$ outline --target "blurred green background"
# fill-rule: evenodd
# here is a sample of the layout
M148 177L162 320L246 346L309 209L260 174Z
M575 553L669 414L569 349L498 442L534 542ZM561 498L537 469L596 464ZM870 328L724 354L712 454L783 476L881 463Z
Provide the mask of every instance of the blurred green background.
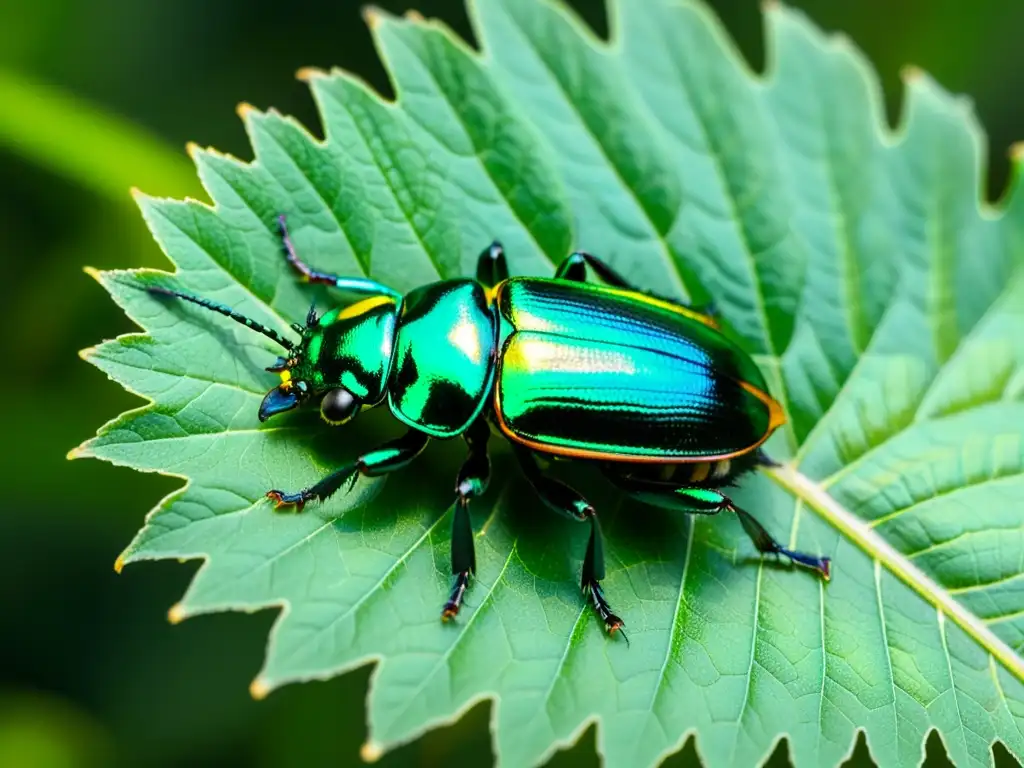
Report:
M256 704L246 690L259 665L274 612L201 617L172 628L164 614L184 589L196 564L158 563L131 567L118 578L111 566L152 505L177 483L90 461L67 463L64 454L109 418L140 403L76 357L79 349L133 328L80 267L166 266L127 193L131 184L156 195L203 196L183 149L188 139L243 157L252 156L233 106L240 100L281 109L316 127L312 100L293 74L300 65L338 66L357 72L386 94L388 86L355 2L335 2L75 0L4 0L0 7L0 285L7 370L0 385L4 501L0 528L0 766L213 765L353 765L365 735L364 700L369 668L330 682L289 687ZM971 95L992 147L986 194L997 199L1006 185L1008 144L1024 137L1024 4L1016 0L801 0L795 3L828 30L844 30L881 71L891 121L899 114L899 68L914 62L954 91ZM382 765L489 763L488 705L479 705L455 727L440 730L383 758ZM763 67L762 27L757 0L718 0L712 3L755 67ZM411 5L470 36L462 0L399 0L379 3L397 13ZM558 765L595 765L592 729L575 749L555 757ZM607 28L601 3L575 0L580 13L604 35ZM929 742L929 758L941 762L942 747L934 735ZM671 763L693 763L690 746ZM771 763L786 764L784 744ZM854 761L866 759L860 743Z

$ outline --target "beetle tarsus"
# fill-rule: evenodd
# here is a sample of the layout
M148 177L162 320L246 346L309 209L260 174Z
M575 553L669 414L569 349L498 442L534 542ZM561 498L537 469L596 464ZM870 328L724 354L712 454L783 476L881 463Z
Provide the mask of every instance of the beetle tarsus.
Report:
M457 617L472 576L476 569L474 537L469 512L470 501L485 492L489 482L491 466L487 451L490 429L485 418L480 417L463 434L469 450L457 477L455 490L457 495L453 511L451 538L451 569L454 579L449 597L442 610L441 619L446 622Z
M588 596L598 616L602 620L609 635L613 636L617 633L621 635L629 646L629 641L624 629L624 623L621 618L613 613L609 604L603 593L603 589L597 580L590 580L583 583L584 594Z
M442 621L446 622L455 618L458 614L462 604L464 596L468 588L470 580L470 570L458 572L455 579L450 595L443 608L441 615Z
M735 505L730 503L729 508L739 517L742 527L760 553L765 554L783 555L796 564L815 570L825 582L829 581L831 576L831 560L827 557L809 554L784 547L776 541L758 521L749 513Z
M275 509L281 509L285 507L294 507L296 512L302 512L305 505L309 499L304 496L305 491L297 493L286 493L276 489L267 492L265 496L275 502Z

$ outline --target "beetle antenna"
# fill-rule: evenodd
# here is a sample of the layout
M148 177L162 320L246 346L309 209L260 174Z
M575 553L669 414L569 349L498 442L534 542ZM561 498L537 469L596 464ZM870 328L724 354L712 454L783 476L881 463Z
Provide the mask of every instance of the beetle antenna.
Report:
M174 297L192 303L223 315L265 336L289 351L294 349L294 343L271 329L245 316L226 306L201 297L158 286L143 286L144 290L151 294Z

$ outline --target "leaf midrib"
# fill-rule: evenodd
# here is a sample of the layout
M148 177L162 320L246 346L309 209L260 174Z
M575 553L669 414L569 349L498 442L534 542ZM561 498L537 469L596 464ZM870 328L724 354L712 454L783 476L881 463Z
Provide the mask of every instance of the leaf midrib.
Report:
M841 534L848 541L886 568L889 572L937 610L940 616L950 619L975 642L999 662L1013 675L1024 683L1024 661L1010 647L994 634L982 620L953 598L949 591L933 580L894 548L883 538L826 492L825 488L801 473L790 463L780 467L764 469L767 475L796 499L801 500Z

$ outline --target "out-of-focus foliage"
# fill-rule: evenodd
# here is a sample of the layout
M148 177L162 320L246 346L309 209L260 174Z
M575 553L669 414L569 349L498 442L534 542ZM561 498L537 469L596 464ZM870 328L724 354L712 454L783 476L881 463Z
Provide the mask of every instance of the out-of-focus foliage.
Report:
M63 171L54 163L37 165L39 154L13 144L0 147L0 248L2 313L8 369L1 384L6 439L2 463L6 495L0 522L0 593L4 607L0 636L5 708L0 714L0 751L41 740L67 744L72 764L89 765L89 753L126 763L199 761L222 764L337 764L352 757L363 738L365 672L330 683L286 689L256 706L243 690L260 658L270 615L208 617L170 630L154 604L174 602L188 580L187 567L151 566L116 579L109 566L153 497L174 487L174 482L90 463L65 464L64 451L106 415L136 404L75 358L78 348L131 328L79 270L80 266L165 265L124 194L124 205L94 191L109 188L106 178L85 184L76 168L97 168L82 158ZM272 2L148 4L114 0L17 0L0 5L0 67L23 81L45 82L157 134L184 163L183 143L190 139L247 156L244 135L229 107L239 99L277 107L315 125L312 103L289 73L302 65L339 66L365 74L378 88L387 88L354 3L326 3L294 10ZM972 93L992 143L994 194L1006 176L1004 147L1024 133L1019 99L1024 57L1018 38L1024 9L1002 3L906 2L895 9L883 0L839 4L821 1L801 3L821 25L846 30L876 63L895 103L898 66L914 61L952 90ZM479 706L465 721L384 758L391 765L417 758L435 764L457 754L487 754L486 709ZM756 2L714 4L755 62L762 58ZM459 0L414 3L424 14L441 16L463 34L469 33ZM131 182L155 194L177 193L160 182L161 172L140 160ZM592 762L589 738L558 761ZM48 714L21 691L41 691L63 714ZM600 4L578 3L588 21L602 27ZM73 149L86 156L98 151L83 142ZM929 749L940 756L943 749L933 737ZM406 3L381 3L399 13Z

